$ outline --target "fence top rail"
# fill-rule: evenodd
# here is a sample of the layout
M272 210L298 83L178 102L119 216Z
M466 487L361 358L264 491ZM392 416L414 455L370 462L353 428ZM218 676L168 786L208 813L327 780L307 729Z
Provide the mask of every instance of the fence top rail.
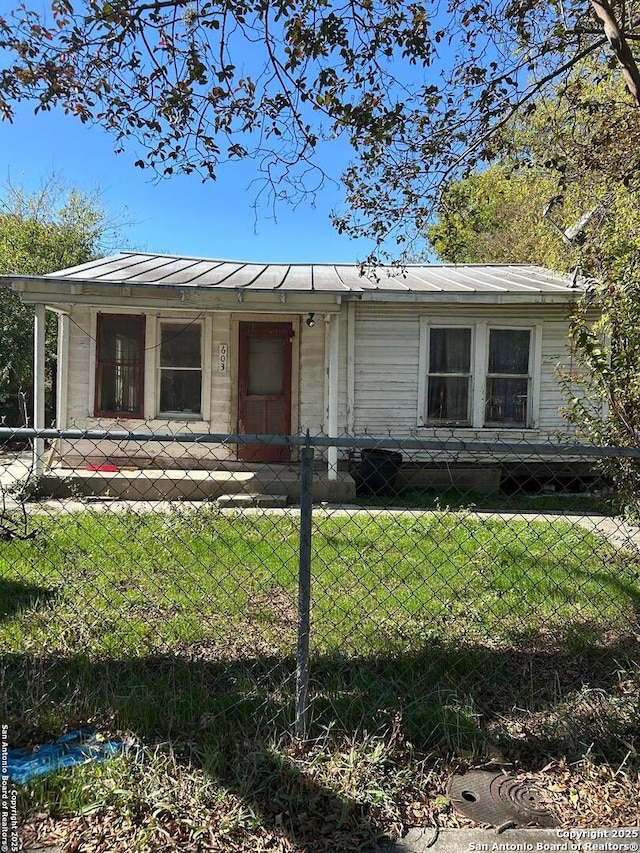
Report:
M278 446L354 449L371 449L444 451L451 453L475 453L487 455L499 455L512 454L522 455L577 456L591 458L612 458L619 457L640 458L640 447L601 447L582 444L538 443L452 439L425 439L402 437L364 435L360 436L286 435L151 432L95 429L45 429L0 427L0 442L19 439L30 440L38 438L51 440L64 439L75 441L83 439L97 441L102 440L163 443L172 442L191 444L269 444Z

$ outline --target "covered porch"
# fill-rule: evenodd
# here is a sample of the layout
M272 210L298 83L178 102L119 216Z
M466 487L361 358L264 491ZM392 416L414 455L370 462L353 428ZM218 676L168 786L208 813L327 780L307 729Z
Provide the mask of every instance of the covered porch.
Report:
M228 462L267 463L280 462L295 468L296 452L285 446L279 455L245 444L220 448L216 459L210 445L202 459L197 443L183 454L182 441L193 433L295 435L308 431L335 438L345 432L344 384L347 371L345 355L352 338L353 311L341 300L351 292L336 275L322 283L317 273L307 282L308 270L297 270L267 283L266 274L245 265L242 283L236 284L238 264L206 263L206 279L197 278L201 265L162 259L120 257L42 278L17 277L11 283L24 302L34 307L35 376L33 426L40 431L45 425L45 311L56 312L58 331L55 426L60 430L102 431L105 436L91 444L60 438L50 453L41 437L34 439L34 474L52 486L72 476L80 489L100 488L101 465L116 465L120 485L139 468L139 478L189 479L183 469L202 470L201 480L214 492L213 480L223 481ZM166 342L184 333L191 334L190 361L179 365L165 357ZM151 445L134 444L117 436L124 432L166 432L166 445L159 456ZM323 481L339 484L338 449L327 447L322 455ZM262 364L271 349L281 361L282 388L252 391L250 383L268 385L276 370ZM122 357L105 355L110 337L123 336ZM124 386L120 399L105 387L107 383ZM228 267L234 267L233 286L227 281ZM184 282L186 268L196 284ZM262 483L253 476L252 492ZM181 276L179 288L171 277Z
M283 506L300 503L301 471L299 465L291 464L226 463L214 470L193 469L187 470L165 469L131 469L107 470L72 469L55 466L44 470L38 479L38 494L61 499L71 497L136 501L209 501L219 506L243 508L252 506L265 507ZM329 478L326 463L319 460L313 466L312 495L315 502L341 503L354 500L356 491L355 482L347 470L334 470Z

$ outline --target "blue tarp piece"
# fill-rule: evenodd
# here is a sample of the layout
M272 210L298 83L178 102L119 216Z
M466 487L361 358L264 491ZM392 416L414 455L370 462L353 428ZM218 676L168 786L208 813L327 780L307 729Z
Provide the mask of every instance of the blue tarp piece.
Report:
M37 777L51 773L63 768L94 762L101 762L122 752L123 747L122 743L104 740L98 733L96 729L88 727L72 731L60 737L52 744L44 744L29 748L17 748L8 750L7 772L9 777L14 783L23 784Z

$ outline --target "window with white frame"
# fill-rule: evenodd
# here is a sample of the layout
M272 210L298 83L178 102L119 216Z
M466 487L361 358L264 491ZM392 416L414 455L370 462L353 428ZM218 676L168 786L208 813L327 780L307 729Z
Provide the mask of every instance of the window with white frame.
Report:
M486 375L485 410L485 426L495 425L521 427L527 426L530 403L531 329L489 328L488 363Z
M470 323L464 327L423 317L421 321L420 373L422 380L418 423L422 425L523 428L531 427L535 419L533 403L535 378L534 369L535 327L493 325L489 323Z
M159 416L170 416L189 417L200 415L202 408L202 328L199 322L173 322L160 322L159 389Z
M471 328L440 327L431 327L429 331L429 361L427 385L427 410L426 415L429 422L445 424L470 424L471 388L471 350L472 332Z

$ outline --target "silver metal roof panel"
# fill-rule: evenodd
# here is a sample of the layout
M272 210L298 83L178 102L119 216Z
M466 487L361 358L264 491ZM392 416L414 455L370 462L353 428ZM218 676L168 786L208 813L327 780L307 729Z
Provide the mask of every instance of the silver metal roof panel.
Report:
M126 280L131 283L140 282L146 283L177 284L190 285L196 283L200 276L215 274L216 268L212 268L211 263L182 259L179 259L162 264L154 269L142 266L133 268L135 273Z
M288 281L288 288L286 289L295 289L295 276L290 276L291 267L288 265L279 265L273 264L262 266L253 264L246 267L252 267L257 273L252 280L244 288L254 290L267 290L269 291L283 289ZM234 277L231 277L231 283L233 284ZM289 281L290 277L293 281Z
M315 265L311 266L313 291L318 292L328 292L347 293L350 289L343 279L341 273L342 267L331 265Z
M578 290L569 279L535 265L465 264L454 265L432 264L368 268L353 264L270 264L177 256L137 252L124 252L44 276L40 280L53 279L60 281L138 285L193 287L199 289L274 291L332 293L384 299L386 294L394 294L397 299L405 295L419 299L434 295L455 294L457 299L467 294L481 294L485 296L505 294L527 297L543 294L569 296ZM30 277L11 276L6 278L25 280Z

